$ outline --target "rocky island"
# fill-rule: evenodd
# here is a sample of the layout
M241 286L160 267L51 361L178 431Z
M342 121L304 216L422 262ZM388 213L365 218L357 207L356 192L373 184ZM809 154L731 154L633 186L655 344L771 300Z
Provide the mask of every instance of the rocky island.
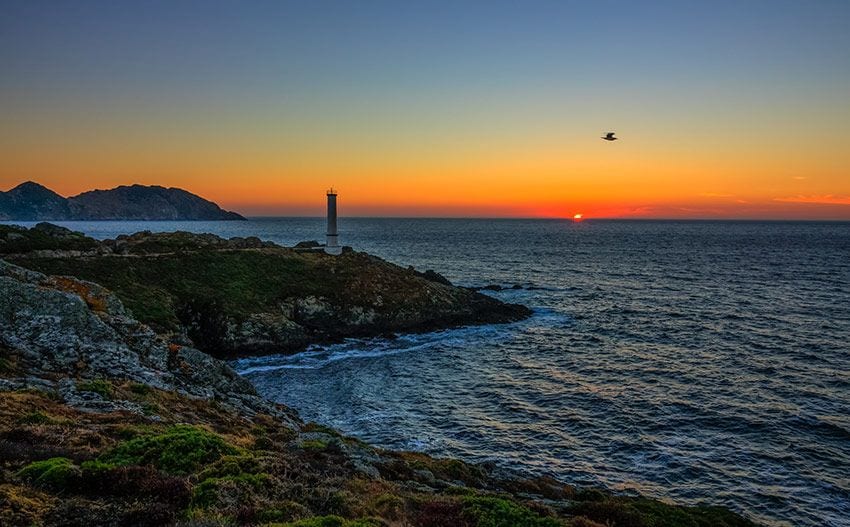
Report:
M109 190L92 190L67 198L37 183L28 181L0 194L0 219L21 221L106 220L245 220L242 216L234 212L222 210L218 205L182 189L139 185L120 186Z
M600 489L577 488L548 477L531 478L493 465L476 465L414 453L382 451L316 423L304 423L293 409L260 398L251 384L205 350L223 355L289 345L291 349L328 339L474 323L504 322L528 316L528 311L446 283L439 275L399 267L353 250L336 257L284 248L255 239L224 239L208 235L142 233L102 242L45 223L32 229L0 228L0 525L182 525L187 526L270 525L300 527L373 527L382 526L457 527L746 526L754 524L721 507L683 507L637 496L619 496Z

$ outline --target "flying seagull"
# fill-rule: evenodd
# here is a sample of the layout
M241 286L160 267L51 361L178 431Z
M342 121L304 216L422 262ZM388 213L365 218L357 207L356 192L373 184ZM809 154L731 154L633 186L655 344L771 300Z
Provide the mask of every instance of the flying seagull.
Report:
M601 137L603 139L607 141L614 141L618 139L619 138L615 137L615 132L608 132L605 136Z

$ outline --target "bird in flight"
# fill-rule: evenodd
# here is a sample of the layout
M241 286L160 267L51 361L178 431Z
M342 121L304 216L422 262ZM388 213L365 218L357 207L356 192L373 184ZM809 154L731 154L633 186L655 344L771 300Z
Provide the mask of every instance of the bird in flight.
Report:
M607 141L614 141L618 139L619 138L615 137L615 132L608 132L605 136L601 137L603 139Z

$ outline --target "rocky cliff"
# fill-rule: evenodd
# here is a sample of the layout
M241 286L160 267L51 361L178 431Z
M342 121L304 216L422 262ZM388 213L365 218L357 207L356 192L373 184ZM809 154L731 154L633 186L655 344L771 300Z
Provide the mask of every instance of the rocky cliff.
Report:
M724 509L713 507L679 507L640 497L616 496L600 490L574 488L552 478L531 478L491 465L472 465L453 459L436 459L420 454L382 451L317 424L301 422L294 411L259 398L251 386L225 364L195 349L167 342L129 313L118 297L100 285L75 278L42 274L0 261L0 525L19 526L191 526L270 525L296 527L440 527L581 527L622 526L741 527L753 524Z
M32 229L0 228L0 254L18 265L48 274L67 275L104 285L116 294L138 319L178 342L186 342L217 356L302 350L309 343L327 342L352 337L432 330L462 325L507 322L526 318L531 312L523 306L507 304L480 293L453 286L435 273L417 273L364 253L347 251L338 256L281 247L255 238L223 239L217 236L182 233L155 234L146 232L99 242L54 226L40 225ZM55 250L48 250L51 236L56 239Z
M121 186L108 190L93 190L69 198L65 198L41 185L33 182L26 182L6 192L0 192L0 219L24 221L58 220L240 220L244 218L237 213L223 210L214 203L181 189L139 185Z

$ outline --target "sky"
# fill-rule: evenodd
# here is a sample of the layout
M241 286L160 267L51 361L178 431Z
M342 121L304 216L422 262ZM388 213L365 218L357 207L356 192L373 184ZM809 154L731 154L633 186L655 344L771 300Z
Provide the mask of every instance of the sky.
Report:
M850 2L845 0L625 1L379 1L84 1L0 0L0 191L32 179L64 195L134 183L180 187L247 215L322 215L325 189L338 188L341 216L590 217L689 218L850 219ZM608 130L618 133L616 143L600 139Z

